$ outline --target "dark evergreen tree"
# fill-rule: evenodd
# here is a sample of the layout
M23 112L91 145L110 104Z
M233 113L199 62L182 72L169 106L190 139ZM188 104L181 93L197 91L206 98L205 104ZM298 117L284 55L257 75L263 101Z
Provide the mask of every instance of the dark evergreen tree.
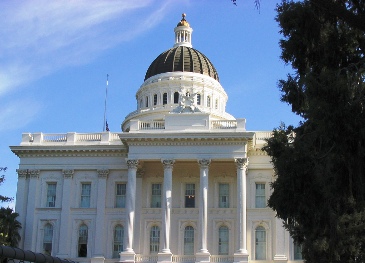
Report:
M0 245L10 246L15 247L17 247L20 240L19 230L21 229L21 225L19 221L15 219L20 215L18 213L14 212L11 208L7 208L1 207L0 210Z
M263 149L271 156L277 178L272 185L273 189L268 205L276 211L279 218L283 219L284 225L296 242L302 245L304 259L308 262L365 262L365 83L365 0L305 0L303 1L283 1L277 8L277 17L283 38L280 43L282 51L281 58L293 67L294 73L289 75L286 80L280 80L279 84L282 94L282 101L292 105L292 111L304 119L297 127L283 125L274 130L274 135Z

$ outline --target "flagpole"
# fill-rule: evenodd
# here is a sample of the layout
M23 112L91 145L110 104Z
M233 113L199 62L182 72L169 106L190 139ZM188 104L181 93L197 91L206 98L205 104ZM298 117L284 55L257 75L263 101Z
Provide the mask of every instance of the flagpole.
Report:
M103 128L103 132L105 132L107 123L106 113L107 109L107 99L108 83L108 79L109 75L107 73L106 86L105 96L104 109L104 115ZM107 130L109 130L108 127Z

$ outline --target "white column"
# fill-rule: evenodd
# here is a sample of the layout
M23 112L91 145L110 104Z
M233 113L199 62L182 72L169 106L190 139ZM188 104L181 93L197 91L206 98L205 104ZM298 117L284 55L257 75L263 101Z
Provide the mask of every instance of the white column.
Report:
M164 231L163 244L162 252L165 253L171 253L170 250L170 216L171 212L172 194L172 175L174 160L162 160L162 161L164 168L164 175L163 192L163 196L162 205L163 215L162 219Z
M126 233L125 242L125 251L121 253L120 261L125 262L133 262L135 253L133 249L134 224L135 210L136 183L136 177L138 162L138 160L132 160L127 160L128 172L128 179L126 193L126 209L125 207L126 215L126 230L125 235Z
M62 203L60 221L60 238L61 242L59 242L59 252L56 256L62 258L67 258L71 256L70 253L70 242L62 242L65 240L70 240L70 234L71 228L69 223L70 211L70 200L72 189L72 177L74 173L74 170L68 169L62 171L64 177L62 191Z
M16 203L15 210L19 215L17 219L21 224L22 228L19 231L21 238L18 245L20 249L24 247L23 242L24 244L24 229L26 217L27 202L28 196L28 183L29 183L27 179L28 175L28 170L26 169L19 169L15 171L18 173L17 191L16 196Z
M97 170L98 176L98 181L97 188L98 186L97 195L97 202L96 207L97 209L95 229L95 235L94 244L94 255L90 262L103 262L104 260L103 249L105 245L106 240L105 239L105 211L106 189L106 182L109 171L108 169L104 169L100 170Z
M248 158L238 158L235 159L237 171L237 220L236 220L238 235L237 250L234 256L234 262L248 262L247 239L247 227L246 196L246 172L248 164Z
M199 227L201 235L200 236L200 249L196 256L196 262L210 262L210 256L209 252L207 248L207 226L208 204L208 176L209 166L211 161L207 159L202 159L198 161L200 168L200 189L199 196L200 194L199 201Z
M34 251L35 247L34 231L33 230L34 226L33 225L34 223L36 203L36 195L38 194L37 187L37 182L39 177L40 171L41 170L28 170L28 174L30 178L29 186L28 199L26 211L25 226L22 227L26 228L24 230L24 249Z
M283 226L283 224L282 219L280 219L276 217L275 220L275 229L276 233L275 238L275 253L274 260L276 263L287 262L288 258L285 254L286 254L287 248L287 243L286 232Z

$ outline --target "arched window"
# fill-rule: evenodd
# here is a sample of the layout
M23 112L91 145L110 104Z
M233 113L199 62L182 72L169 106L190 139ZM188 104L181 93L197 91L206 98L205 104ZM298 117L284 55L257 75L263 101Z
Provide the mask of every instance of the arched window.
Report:
M78 257L87 257L87 250L88 232L88 227L84 224L79 227L78 244Z
M147 96L145 102L147 103L145 104L147 108L148 106L149 108L149 101Z
M215 109L218 109L218 99L216 99L215 102Z
M44 227L43 240L43 253L46 255L51 255L52 253L52 247L53 231L53 227L51 224L47 223Z
M178 104L179 100L179 94L180 93L176 92L174 94L174 104Z
M142 108L143 106L142 99L140 99L139 108Z
M124 231L124 227L120 225L116 225L114 229L114 233L113 248L113 258L117 258L119 257L119 253L123 251L124 250L123 245Z
M163 105L166 105L167 103L167 93L163 93Z
M158 226L152 226L151 230L150 231L150 253L157 253L159 252L160 234L160 230Z
M201 94L197 94L197 105L201 105Z
M207 107L211 107L211 98L209 95L207 98Z
M154 94L153 100L154 98L153 104L156 105L157 105L157 94Z
M293 246L294 252L293 250L294 254L294 260L300 260L304 259L302 257L302 250L301 245L297 244L299 243L294 242Z
M266 260L266 231L264 227L260 226L258 226L255 230L255 259L258 260Z
M194 228L191 226L186 226L184 232L184 255L193 255L194 253Z
M218 253L220 255L228 255L229 249L229 230L227 226L221 226L219 229L219 236Z

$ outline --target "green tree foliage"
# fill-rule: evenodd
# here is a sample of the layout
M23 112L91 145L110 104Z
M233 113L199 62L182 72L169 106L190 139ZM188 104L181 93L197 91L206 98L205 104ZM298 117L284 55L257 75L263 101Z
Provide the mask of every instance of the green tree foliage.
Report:
M0 245L11 246L13 247L17 247L20 240L19 230L21 229L21 223L15 219L19 216L19 214L15 212L10 208L6 208L2 207L1 209L0 207Z
M277 18L283 38L280 43L282 51L281 58L293 67L294 73L287 76L286 80L279 80L279 87L282 93L282 101L292 105L292 111L304 119L297 127L283 125L275 130L264 149L271 157L277 177L272 185L273 189L268 205L276 211L279 218L283 219L284 225L296 242L302 245L303 255L307 262L365 262L365 83L365 0L318 0L284 1L277 8Z
M0 202L8 202L13 200L13 198L4 196L0 194ZM0 186L5 180L5 175L0 175ZM8 167L0 167L0 172L6 172L7 168Z

